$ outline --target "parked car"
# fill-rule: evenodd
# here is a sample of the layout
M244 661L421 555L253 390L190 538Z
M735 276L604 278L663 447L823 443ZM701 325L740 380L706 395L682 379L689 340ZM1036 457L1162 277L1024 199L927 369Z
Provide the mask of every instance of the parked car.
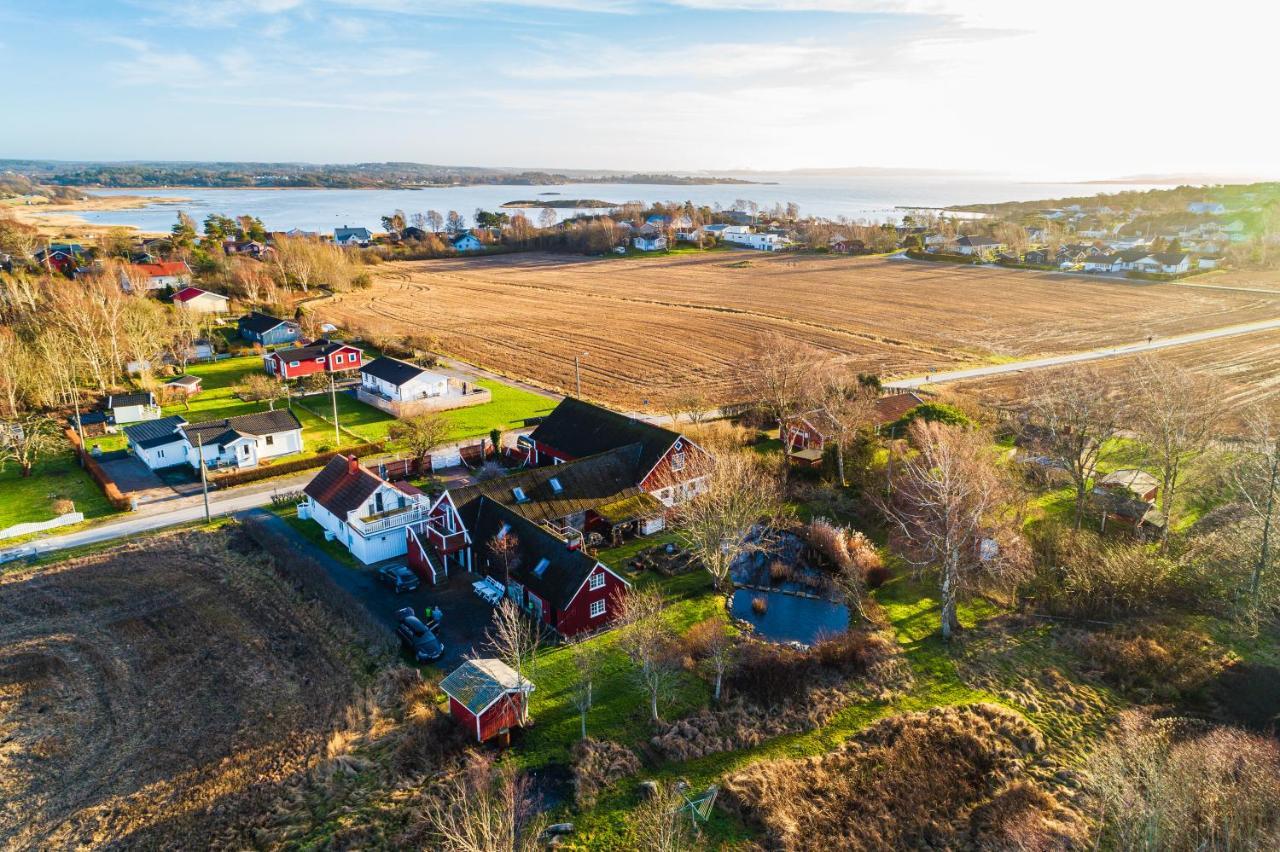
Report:
M377 574L380 581L397 593L412 591L419 588L420 582L419 578L411 569L404 565L387 565L379 569Z
M397 612L399 622L396 632L401 642L418 662L429 662L437 659L444 653L444 646L428 626L415 615L412 608L403 608Z

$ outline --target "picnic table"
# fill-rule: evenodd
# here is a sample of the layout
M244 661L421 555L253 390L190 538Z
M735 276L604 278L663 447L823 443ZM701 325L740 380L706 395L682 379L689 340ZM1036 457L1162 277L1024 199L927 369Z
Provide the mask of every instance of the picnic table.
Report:
M473 583L473 588L478 596L490 603L492 605L497 606L502 599L505 591L501 584L491 578L487 577L479 581Z

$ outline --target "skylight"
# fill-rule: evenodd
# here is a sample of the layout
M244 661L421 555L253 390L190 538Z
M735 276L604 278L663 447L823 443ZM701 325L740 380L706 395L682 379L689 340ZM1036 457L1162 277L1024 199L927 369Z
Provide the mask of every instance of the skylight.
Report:
M559 494L563 491L563 487L558 478L552 477L548 481L553 493Z
M549 560L545 558L541 558L532 571L535 577L541 578L549 565Z
M519 503L523 503L528 499L522 487L517 486L512 488L512 492L515 500Z

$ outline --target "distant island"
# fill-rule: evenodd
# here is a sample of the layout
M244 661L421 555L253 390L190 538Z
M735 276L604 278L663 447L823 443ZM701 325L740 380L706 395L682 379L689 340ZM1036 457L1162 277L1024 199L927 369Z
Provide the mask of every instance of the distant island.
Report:
M44 185L95 188L150 188L173 187L214 188L304 188L419 189L475 185L548 185L602 183L668 185L750 184L754 182L731 177L571 170L553 172L540 170L451 166L397 162L345 164L195 162L91 162L27 160L0 160L0 172L14 172Z
M509 201L500 206L504 208L563 208L572 209L576 208L591 209L610 209L619 207L622 205L597 199L571 199L558 198L554 199L520 200Z

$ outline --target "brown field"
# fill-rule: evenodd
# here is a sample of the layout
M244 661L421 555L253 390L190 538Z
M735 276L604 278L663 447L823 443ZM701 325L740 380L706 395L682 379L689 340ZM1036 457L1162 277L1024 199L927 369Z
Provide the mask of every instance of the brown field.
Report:
M1253 402L1276 403L1280 398L1280 331L1267 331L1235 337L1208 341L1160 350L1157 356L1214 379L1228 425L1235 424L1235 415ZM999 402L1016 398L1023 380L1023 375L1014 373L1001 376L954 384L949 387L982 399ZM1105 374L1115 376L1118 383L1135 359L1131 356L1097 362Z
M133 848L246 847L244 813L259 810L324 754L326 739L355 691L350 641L318 603L308 603L278 577L267 559L232 528L214 533L172 533L34 571L0 575L0 849L118 847Z
M872 258L770 255L741 251L722 251L699 255L604 260L528 254L472 259L391 263L378 267L373 288L340 295L320 306L322 318L381 333L432 333L446 353L553 388L573 388L573 355L583 352L583 394L620 405L660 404L694 387L714 401L732 400L731 371L762 335L774 333L803 340L884 376L908 375L946 368L1070 351L1269 318L1280 314L1280 294L1095 280L1086 277Z

